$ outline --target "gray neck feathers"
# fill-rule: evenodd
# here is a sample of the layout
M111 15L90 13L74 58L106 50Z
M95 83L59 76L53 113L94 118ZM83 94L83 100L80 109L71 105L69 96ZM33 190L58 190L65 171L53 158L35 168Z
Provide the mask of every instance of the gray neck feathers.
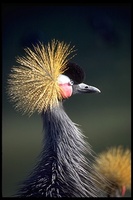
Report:
M91 162L93 159L92 151L89 145L85 142L84 137L78 127L71 120L67 115L64 110L61 103L60 107L56 107L51 110L48 110L44 113L42 113L43 124L44 134L43 148L41 153L37 164L30 175L28 179L23 183L23 187L19 190L18 196L23 197L95 197L100 196L100 192L101 193L95 185L94 176L91 175L93 171L91 167ZM87 153L90 158L87 160L85 156Z
M93 181L89 171L91 171L91 166L88 160L86 159L85 155L87 152L92 159L93 159L92 152L90 146L85 142L84 137L80 130L71 120L65 112L61 104L60 107L56 107L54 108L50 111L48 111L43 114L43 122L45 131L44 150L43 152L46 156L46 152L50 155L55 157L55 166L56 176L55 181L59 179L60 181L61 182L66 184L67 189L70 188L71 195L74 196L81 197L85 197L89 196L96 197L98 192L93 183Z

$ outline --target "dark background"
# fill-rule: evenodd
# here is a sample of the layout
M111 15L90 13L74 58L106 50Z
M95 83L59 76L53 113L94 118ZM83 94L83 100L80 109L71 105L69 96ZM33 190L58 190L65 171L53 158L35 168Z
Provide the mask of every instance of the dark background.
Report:
M125 148L131 148L131 10L130 5L97 5L75 6L51 6L53 5L46 6L45 4L39 5L3 4L2 9L2 100L2 188L2 193L4 197L11 197L17 191L19 183L25 179L27 175L32 169L36 161L38 155L41 150L43 134L42 133L42 125L41 116L36 113L29 118L27 115L22 116L21 113L15 111L6 94L7 79L12 66L15 65L15 57L24 55L24 47L31 47L31 44L35 44L40 41L46 44L54 38L74 45L77 50L77 54L72 61L77 63L82 66L86 73L85 83L98 87L101 91L101 94L93 94L74 96L65 102L65 110L73 121L78 123L86 136L94 151L98 153L104 150L108 147L121 145ZM127 192L126 196L130 196L130 192Z

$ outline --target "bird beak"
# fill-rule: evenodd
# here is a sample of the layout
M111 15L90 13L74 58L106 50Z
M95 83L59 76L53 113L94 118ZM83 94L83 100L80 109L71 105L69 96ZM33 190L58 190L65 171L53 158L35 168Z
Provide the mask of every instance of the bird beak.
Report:
M83 83L79 84L78 84L76 89L76 93L100 93L101 91L97 88L93 86L88 85Z

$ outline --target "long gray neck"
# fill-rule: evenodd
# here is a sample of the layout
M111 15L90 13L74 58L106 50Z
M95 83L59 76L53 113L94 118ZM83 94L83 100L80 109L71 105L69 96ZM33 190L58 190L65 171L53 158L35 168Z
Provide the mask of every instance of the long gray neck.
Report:
M95 197L99 196L99 192L95 185L92 174L91 166L90 161L86 159L85 154L89 152L89 156L93 158L91 154L91 149L89 145L87 145L81 132L75 124L71 120L67 115L64 110L61 103L60 106L47 111L42 114L44 135L43 148L41 153L37 164L33 171L27 180L22 184L24 185L17 196L26 197Z
M52 148L50 149L57 154L58 158L59 159L64 162L68 161L66 160L72 161L72 163L76 160L78 163L80 159L82 160L84 152L85 153L87 153L87 151L86 144L84 140L84 137L81 132L78 128L71 120L65 112L61 104L60 103L60 107L56 107L51 110L47 111L42 115L43 119L43 124L45 132L44 145L46 149ZM80 157L82 154L81 159Z
M86 159L84 153L85 155L88 151L91 155L91 149L88 144L87 148L86 146L86 142L84 141L84 137L79 129L71 120L65 112L62 106L62 104L60 104L60 106L47 111L42 115L43 119L43 123L45 131L44 148L43 152L45 155L47 154L54 158L55 158L55 160L54 165L55 163L56 178L60 180L63 183L67 184L67 190L70 186L70 191L73 197L74 196L80 197L91 196L96 196L97 192L95 188L91 182L92 181L90 175L86 173L89 171L89 163ZM88 184L89 182L89 186L88 188Z

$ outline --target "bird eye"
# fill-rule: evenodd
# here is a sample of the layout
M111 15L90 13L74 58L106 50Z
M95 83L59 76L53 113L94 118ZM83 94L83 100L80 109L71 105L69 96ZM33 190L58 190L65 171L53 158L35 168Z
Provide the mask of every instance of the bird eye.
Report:
M74 83L74 81L72 80L70 80L70 85L73 85Z

